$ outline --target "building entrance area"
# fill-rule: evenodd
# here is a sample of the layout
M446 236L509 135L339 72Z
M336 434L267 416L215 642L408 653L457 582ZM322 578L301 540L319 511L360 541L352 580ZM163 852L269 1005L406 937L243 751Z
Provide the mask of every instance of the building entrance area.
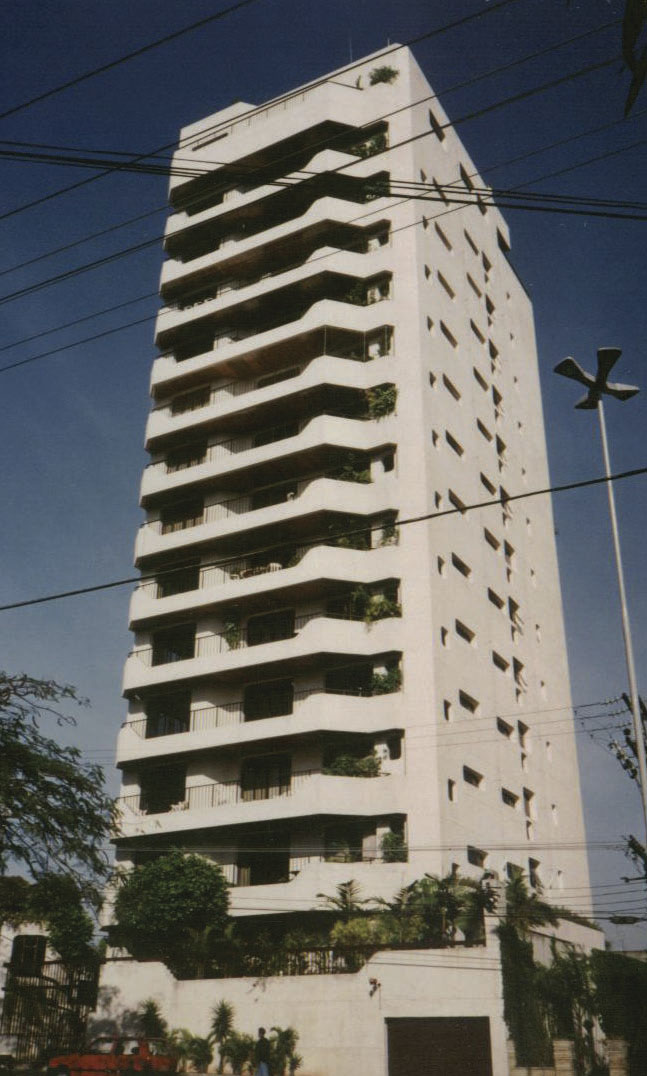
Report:
M493 1076L491 1053L489 1019L485 1017L422 1018L395 1018L386 1020L388 1039L388 1076L447 1076Z

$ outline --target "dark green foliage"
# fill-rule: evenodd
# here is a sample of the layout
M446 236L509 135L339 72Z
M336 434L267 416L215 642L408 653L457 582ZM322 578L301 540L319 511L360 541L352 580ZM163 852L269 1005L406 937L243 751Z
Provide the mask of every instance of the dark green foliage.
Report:
M392 693L400 690L402 683L402 674L399 666L394 666L383 673L379 672L374 673L372 679L372 695L378 695Z
M384 65L372 69L369 74L369 82L371 86L381 83L392 83L399 76L399 71L391 66Z
M511 1037L515 1045L517 1064L521 1066L548 1066L552 1060L551 1043L542 1006L539 1000L538 971L533 958L532 943L521 936L511 923L502 923L498 928L500 941L503 985L504 1017Z
M179 850L172 851L122 877L115 902L115 926L113 930L114 941L127 947L136 959L161 959L175 975L201 978L207 974L219 943L223 940L228 920L228 887L220 867L196 855L185 855Z
M371 531L361 529L365 525L361 520L348 516L339 516L328 524L328 532L330 536L328 543L336 547L366 550L371 548Z
M367 390L366 394L368 407L368 414L371 419L380 419L394 412L396 406L397 396L397 389L395 385L387 383Z
M367 756L359 757L349 753L344 753L335 757L323 768L322 772L328 775L354 777L370 778L379 776L381 767L381 761L373 754Z
M221 1073L223 1069L224 1059L222 1055L222 1044L226 1040L233 1030L234 1010L232 1005L225 1000L221 1000L212 1010L212 1015L210 1033L210 1039L218 1045L219 1053L219 1057L218 1072Z
M147 999L138 1006L135 1018L135 1026L137 1034L149 1039L165 1038L168 1033L168 1024L162 1015L159 1004L153 999Z
M235 1076L240 1076L246 1063L252 1061L254 1052L255 1040L253 1036L233 1030L221 1045L220 1054L223 1061L228 1061Z
M630 1076L643 1076L647 1069L647 964L615 952L594 951L591 955L591 968L594 985L596 1008L599 1014L602 1028L608 1038L624 1038L629 1046Z
M97 963L98 953L92 942L95 924L83 905L83 895L79 886L71 876L61 874L43 873L34 884L29 884L25 879L8 876L0 879L0 899L5 907L5 920L15 926L26 923L38 923L46 929L50 945L66 964L80 964Z
M407 862L408 858L408 848L403 836L399 833L390 830L382 836L381 846L382 857L385 863L403 862Z
M105 794L102 768L83 763L81 751L75 747L64 747L40 731L39 722L53 720L59 725L74 724L76 719L60 711L60 706L86 705L72 686L33 678L24 674L12 676L0 671L0 872L5 872L8 862L14 862L35 880L44 873L65 874L76 880L88 898L100 900L100 884L108 872L104 847L110 836L114 802Z

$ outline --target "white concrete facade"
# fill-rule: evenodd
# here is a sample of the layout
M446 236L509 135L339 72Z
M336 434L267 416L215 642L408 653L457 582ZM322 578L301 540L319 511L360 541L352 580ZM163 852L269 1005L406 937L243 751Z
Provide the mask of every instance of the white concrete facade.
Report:
M581 911L589 880L550 498L506 501L507 497L549 485L531 302L510 264L508 227L495 207L451 204L484 184L408 49L399 48L375 55L258 109L241 103L182 130L180 155L206 172L201 178L173 177L156 341L162 355L153 363L147 445L152 457L140 489L146 519L136 539L136 562L145 577L131 599L130 620L135 639L123 676L129 711L117 744L123 791L118 859L127 864L179 843L221 863L232 886L232 910L302 911L352 875L370 895L388 896L425 872L509 873L521 867L558 904L565 887L576 890ZM381 758L378 777L333 776L330 760L343 751ZM172 986L180 1025L191 1010L200 984ZM381 839L391 830L407 845L406 862L385 862ZM389 181L426 183L428 198L390 197ZM357 588L388 610L377 622L357 614ZM408 967L405 993L437 992L429 975ZM351 975L334 985L342 1006L355 1006ZM304 984L280 982L275 993L296 1006ZM394 81L370 85L370 72L385 63L397 71ZM327 991L323 979L305 984L315 1006ZM491 1013L473 997L464 1012ZM384 415L374 406L388 397L395 407ZM504 1057L500 1027L493 1033L498 1057ZM465 510L488 499L505 503Z

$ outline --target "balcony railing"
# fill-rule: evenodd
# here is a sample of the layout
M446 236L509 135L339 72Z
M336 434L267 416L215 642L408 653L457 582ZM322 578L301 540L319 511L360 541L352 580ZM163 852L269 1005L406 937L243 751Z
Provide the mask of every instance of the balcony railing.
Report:
M244 494L205 506L202 510L178 519L168 520L147 520L140 525L140 529L146 528L151 532L159 535L179 532L202 525L226 520L233 516L245 514L291 501L301 496L310 485L321 478L331 478L341 481L358 481L362 483L371 482L370 476L351 477L352 469L346 476L343 472L343 463L336 469L300 480L291 480Z
M174 646L172 642L165 642L164 646L159 647L155 643L134 649L129 656L135 657L147 666L170 664L181 661L214 656L237 650L292 638L296 635L313 619L335 616L322 610L296 617L287 627L284 621L278 619L275 626L269 624L250 640L247 630L240 630L240 634L229 632L219 633L195 638L193 648L183 636L180 645Z
M178 715L171 720L162 721L145 717L132 719L122 723L122 728L129 729L142 739L150 739L180 734L208 732L218 728L229 727L258 720L289 716L297 712L313 697L330 695L360 698L371 698L373 694L370 688L357 686L337 689L317 687L294 692L290 698L287 690L275 695L268 693L261 706L256 700L252 706L243 699L192 710L183 717Z
M162 806L157 794L153 811L147 807L145 790L118 798L118 803L132 813L138 815L145 815L155 813L170 813L196 809L200 810L289 796L306 786L311 777L321 774L320 770L309 769L291 772L284 783L271 784L267 782L243 783L238 779L222 782L211 782L186 787L183 799Z

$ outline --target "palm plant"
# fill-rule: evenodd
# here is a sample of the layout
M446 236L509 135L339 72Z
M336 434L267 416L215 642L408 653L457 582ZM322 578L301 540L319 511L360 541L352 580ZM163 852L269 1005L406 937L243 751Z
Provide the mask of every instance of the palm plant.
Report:
M232 1030L223 1043L220 1050L221 1058L229 1063L235 1076L240 1076L244 1068L252 1061L255 1043L254 1036Z
M233 1029L234 1010L232 1005L223 999L213 1008L212 1013L210 1032L209 1038L218 1045L219 1055L218 1072L222 1073L224 1065L224 1059L222 1055L222 1045L231 1033Z
M136 1023L137 1033L148 1039L155 1038L164 1038L168 1032L168 1024L162 1015L159 1004L153 999L149 998L140 1004L137 1010L136 1019Z
M506 919L516 930L521 935L527 935L533 927L547 924L557 925L559 917L555 908L541 899L539 891L530 892L523 871L514 873L507 883L506 888Z
M275 1076L284 1076L286 1070L295 1054L295 1050L299 1035L293 1027L283 1028L274 1025L270 1030L275 1033L270 1040L271 1063L270 1067Z
M339 883L336 888L336 894L332 896L317 892L317 898L326 902L330 909L342 914L343 918L347 920L361 913L363 906L372 902L372 898L360 899L361 886L353 879L346 882Z

